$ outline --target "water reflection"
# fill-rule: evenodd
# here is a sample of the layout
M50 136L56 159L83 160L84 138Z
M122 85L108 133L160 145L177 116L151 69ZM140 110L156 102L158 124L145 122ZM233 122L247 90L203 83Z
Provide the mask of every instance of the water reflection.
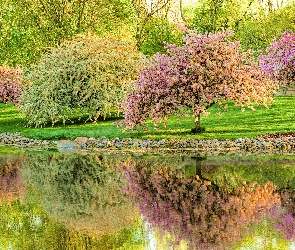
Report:
M227 188L221 188L215 184L205 179L200 178L198 175L194 178L185 175L182 171L178 171L169 167L157 166L152 167L146 162L138 162L124 168L128 180L129 186L127 192L132 200L137 204L145 218L150 224L160 228L163 232L167 230L173 234L178 240L185 239L190 243L191 249L224 249L230 244L235 242L240 239L244 228L251 222L259 222L268 211L273 207L280 204L280 198L278 194L274 193L276 187L270 182L260 186L258 183L247 184L243 183L242 187L236 188L230 193Z
M20 156L12 155L0 155L0 249L158 249L248 249L267 249L291 249L295 235L295 192L294 188L295 168L295 157L286 159L199 157L187 157L171 156L167 157L151 156L134 157L128 156L111 156L64 154L39 154L35 153Z
M20 165L21 167L23 157L16 156L14 155L5 155L7 156L0 155L0 202L4 202L4 201L9 203L13 201L13 200L22 199L24 194L24 186L22 182L22 179L20 175Z
M25 188L20 190L25 190L24 199L3 199L1 203L1 212L0 216L1 226L0 247L4 249L114 249L125 246L127 250L131 246L141 244L142 237L137 237L140 225L139 212L121 192L122 181L121 174L115 168L116 163L114 159L97 156L89 156L50 154L31 154L19 158L21 164L11 168L16 170L13 175L6 171L7 167L2 165L3 172L3 179L10 178L14 181L5 182L1 191L6 194L11 190L15 190L15 183L21 178L20 182Z

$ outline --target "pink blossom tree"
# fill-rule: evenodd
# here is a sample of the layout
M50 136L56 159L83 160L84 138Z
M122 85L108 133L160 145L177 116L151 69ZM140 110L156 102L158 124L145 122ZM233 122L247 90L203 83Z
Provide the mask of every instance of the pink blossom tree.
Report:
M282 37L278 41L274 41L267 49L267 55L259 55L259 59L261 63L261 68L270 78L279 82L283 85L287 86L295 83L295 35L293 31L285 31Z
M272 95L277 89L277 84L267 79L260 69L258 65L251 61L250 54L241 51L239 42L230 42L232 32L225 32L218 34L201 35L192 30L187 30L187 34L183 37L184 45L179 47L175 45L167 45L167 55L157 54L148 61L134 85L133 91L128 94L125 99L120 105L124 114L124 119L119 124L125 125L127 129L132 129L138 125L144 126L144 122L150 117L156 126L157 123L165 123L170 115L185 115L190 108L195 119L195 131L200 131L200 114L207 114L209 109L213 104L217 103L221 104L228 100L232 100L236 105L249 107L254 110L254 106L262 104L266 107L273 102Z
M0 102L6 103L11 102L16 105L20 100L21 95L24 91L22 86L23 84L23 74L22 70L18 67L14 68L8 66L4 64L0 66Z

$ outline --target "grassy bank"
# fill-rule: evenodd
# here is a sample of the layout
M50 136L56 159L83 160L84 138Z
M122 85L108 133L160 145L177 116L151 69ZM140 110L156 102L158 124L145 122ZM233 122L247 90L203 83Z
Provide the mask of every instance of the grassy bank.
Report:
M95 123L86 123L59 125L53 127L49 126L41 128L26 128L24 119L14 106L0 103L0 133L7 132L20 132L22 136L37 139L51 139L55 140L62 139L74 139L79 136L94 137L96 138L104 136L108 138L113 138L117 137L122 138L126 137L148 139L186 139L190 138L209 139L217 139L222 140L227 139L246 138L252 138L262 134L295 131L295 97L275 97L275 103L268 109L261 107L257 107L255 112L248 110L241 112L239 107L230 104L228 110L222 113L222 117L216 114L220 111L215 106L209 110L211 114L201 118L202 127L206 127L206 132L201 134L191 135L190 130L194 125L193 118L185 118L171 117L167 124L167 129L161 128L155 131L152 124L149 124L149 131L143 131L139 129L135 132L129 132L121 133L121 128L117 127L112 123L119 120L123 117L117 119L113 118Z

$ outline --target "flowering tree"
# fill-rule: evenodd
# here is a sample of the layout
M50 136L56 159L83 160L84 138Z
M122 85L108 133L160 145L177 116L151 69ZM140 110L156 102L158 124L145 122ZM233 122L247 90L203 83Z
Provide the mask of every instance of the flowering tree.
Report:
M284 85L289 85L295 82L295 35L293 31L289 32L285 31L282 37L278 41L274 41L267 49L267 55L259 55L259 59L261 63L261 67L262 71L266 72L271 78L278 81Z
M9 102L16 104L19 102L20 96L23 92L22 83L22 78L23 74L22 70L18 67L14 68L8 66L4 64L0 66L0 102L6 103Z
M150 116L155 124L166 121L169 115L184 115L189 107L192 111L195 118L196 131L200 130L200 114L204 114L208 113L208 108L214 104L219 102L221 105L224 100L232 100L236 105L246 106L254 110L253 106L261 104L266 106L274 100L270 96L276 91L277 87L274 83L266 78L257 65L251 62L249 53L242 52L240 47L239 42L230 42L232 32L226 32L218 34L201 35L192 30L187 30L187 34L183 39L185 45L178 47L175 45L167 45L167 55L157 54L149 60L135 83L135 89L126 96L126 100L121 103L121 107L124 113L124 119L120 124L126 126L126 129L132 129L137 125L142 125Z

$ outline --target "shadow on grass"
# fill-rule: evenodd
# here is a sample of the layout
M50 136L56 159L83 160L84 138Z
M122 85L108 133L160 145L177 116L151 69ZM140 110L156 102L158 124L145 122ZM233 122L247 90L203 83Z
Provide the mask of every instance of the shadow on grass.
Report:
M11 128L15 128L19 127L23 129L25 127L26 123L25 121L24 123L24 120L20 118L15 118L13 119L9 118L11 119L6 119L1 121L1 130L5 127Z
M177 130L169 130L171 129L163 130L165 129L156 130L150 129L146 131L138 130L131 136L134 137L153 137L159 139L164 138L168 139L170 136L172 140L174 136L175 137L184 137L184 139L202 139L200 140L207 139L216 139L218 138L222 140L226 138L232 139L243 138L245 137L245 134L251 135L253 135L248 138L253 137L253 138L259 135L274 132L273 130L269 129L267 129L263 131L257 131L254 129L248 129L226 130L219 130L213 129L207 126L205 131L200 133L192 133L190 128L186 128L181 131Z
M49 121L44 125L42 125L42 128L46 128L55 127L55 128L74 125L79 125L92 124L96 124L106 122L114 122L119 121L123 118L121 117L108 117L105 119L102 118L104 117L99 117L96 121L90 120L89 121L88 117L79 118L77 117L73 117L75 118L71 118L64 123L61 121L56 122L52 127L51 121ZM31 127L34 128L34 126ZM38 128L40 128L39 126Z
M162 136L164 137L168 135L172 136L183 135L191 135L191 131L190 129L186 129L182 131L172 130L166 129L168 130L156 130L138 131L138 130L133 134L140 137L145 136L155 136L159 137Z
M15 110L7 111L2 111L1 109L0 116L0 117L4 117L7 116L8 117L12 115L19 115L19 112Z

